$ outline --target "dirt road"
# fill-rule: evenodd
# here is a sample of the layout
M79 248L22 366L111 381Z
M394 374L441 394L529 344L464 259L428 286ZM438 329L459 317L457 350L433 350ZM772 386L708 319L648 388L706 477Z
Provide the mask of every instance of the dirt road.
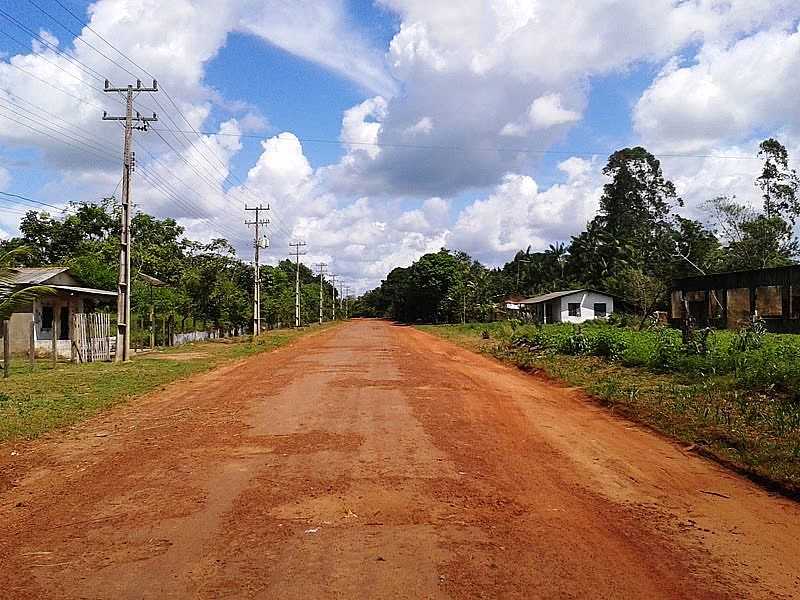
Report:
M612 416L574 392L531 377L417 331L376 321L358 321L300 339L295 345L187 380L40 441L0 446L0 598L302 598L800 598L800 505L778 498L644 430Z

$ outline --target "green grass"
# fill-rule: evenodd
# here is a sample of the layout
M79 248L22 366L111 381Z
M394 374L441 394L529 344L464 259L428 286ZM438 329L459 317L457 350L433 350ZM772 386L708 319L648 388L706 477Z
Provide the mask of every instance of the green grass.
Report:
M528 371L537 371L582 389L615 411L667 435L698 447L704 452L764 482L772 483L792 494L800 494L800 398L797 393L795 369L800 368L795 352L800 345L800 335L767 335L761 348L739 352L732 350L735 332L716 332L706 355L693 354L680 346L680 333L675 331L640 331L602 326L580 328L580 338L576 343L574 327L554 324L540 328L514 327L507 323L423 326L419 328L475 351L485 352ZM616 337L625 338L626 344L614 345Z
M207 342L192 343L151 354L143 354L124 364L94 363L79 365L60 362L54 370L49 360L39 360L36 370L31 370L26 359L19 357L12 362L11 377L0 381L0 441L23 438L30 439L57 428L75 423L109 407L179 379L215 368L227 362L278 348L309 332L320 330L316 327L302 330L276 330L262 334L255 342L248 338L225 339Z

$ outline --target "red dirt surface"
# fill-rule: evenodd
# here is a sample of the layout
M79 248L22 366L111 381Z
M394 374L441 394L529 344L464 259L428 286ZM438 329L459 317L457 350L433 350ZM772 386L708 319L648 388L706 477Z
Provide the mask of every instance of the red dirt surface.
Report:
M0 597L22 600L48 598L615 598L800 598L800 508L637 426L613 416L571 390L544 382L415 330L378 321L357 321L303 338L287 348L254 357L171 386L67 430L33 442L0 445Z

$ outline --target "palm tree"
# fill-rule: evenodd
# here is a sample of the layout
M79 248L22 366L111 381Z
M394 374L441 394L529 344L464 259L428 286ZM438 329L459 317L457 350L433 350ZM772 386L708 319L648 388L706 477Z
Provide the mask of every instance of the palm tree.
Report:
M564 269L566 261L567 250L565 244L561 242L557 242L554 244L550 244L548 249L544 253L549 255L559 270L560 276L560 282L563 283L564 275Z
M13 267L16 259L29 254L30 250L26 247L19 247L0 254L0 322L8 320L14 312L25 307L35 299L43 295L55 293L52 288L39 285L18 289L13 276Z

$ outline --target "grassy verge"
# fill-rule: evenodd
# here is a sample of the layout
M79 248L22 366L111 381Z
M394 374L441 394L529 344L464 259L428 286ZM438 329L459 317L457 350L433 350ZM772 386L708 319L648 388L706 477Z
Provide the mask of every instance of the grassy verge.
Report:
M0 441L24 438L30 439L56 428L75 423L92 415L103 409L187 376L210 370L227 362L281 347L301 336L320 329L320 327L300 330L276 330L263 334L256 340L241 338L192 343L158 352L143 354L124 364L98 363L78 365L60 362L54 370L49 361L41 360L35 370L31 370L24 358L14 360L10 377L0 381Z
M631 366L623 361L594 356L564 354L552 349L534 349L516 346L509 341L500 324L469 324L448 326L423 326L419 328L474 351L485 352L528 371L540 372L583 390L614 410L669 436L693 445L702 453L729 465L761 482L796 497L800 496L800 401L794 392L773 387L749 386L736 374L695 371L683 372L660 372L641 366Z

